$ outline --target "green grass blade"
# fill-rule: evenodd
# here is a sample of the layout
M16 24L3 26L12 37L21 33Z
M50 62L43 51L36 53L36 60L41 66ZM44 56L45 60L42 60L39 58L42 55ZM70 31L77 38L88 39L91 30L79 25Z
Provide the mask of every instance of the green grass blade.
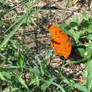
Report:
M0 57L3 57L1 58L6 59L6 55L5 57L4 55L0 53Z
M58 87L59 89L60 87L61 92L66 92L62 86L54 82L52 82L52 84Z
M20 51L18 51L17 61L17 65L21 67L23 67L24 61L24 57Z
M15 33L19 28L25 21L26 17L25 18L25 14L23 15L22 16L19 20L17 24L9 34L4 40L1 44L0 47L0 48L4 47L10 39Z
M13 23L5 32L6 33L14 26L18 23L19 20L20 19L16 20L17 21ZM7 20L7 19L6 18L6 20Z
M65 9L63 13L64 16L65 14L67 9L71 1L72 0L67 0L67 5L66 3Z
M40 64L40 69L43 76L44 74L44 70L43 70L41 62L42 62L38 56L36 56L36 61L37 59L39 66Z
M28 87L23 79L19 76L18 75L18 79L21 84L27 89L28 89Z
M42 92L46 92L45 91L52 83L55 79L56 78L52 78L47 81L45 79L44 82L41 86Z
M0 71L0 78L1 80L5 80L5 79L2 73Z
M88 17L86 13L84 12L83 11L82 16L83 19L88 21Z
M84 86L80 84L74 84L74 87L83 92L89 92L86 86Z
M88 71L87 82L87 86L89 90L91 89L92 85L92 60L90 60L88 66Z

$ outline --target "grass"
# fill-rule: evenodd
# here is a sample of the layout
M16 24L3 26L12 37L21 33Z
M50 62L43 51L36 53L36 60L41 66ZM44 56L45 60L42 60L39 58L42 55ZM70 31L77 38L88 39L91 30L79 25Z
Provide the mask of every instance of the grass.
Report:
M0 22L0 29L1 27L0 36L0 85L0 92L2 92L3 89L4 91L5 92L68 92L72 90L73 92L76 88L77 89L84 92L90 92L92 89L92 66L91 68L92 62L92 50L91 52L92 46L92 31L91 33L92 27L92 18L90 18L85 14L87 13L83 12L82 17L83 18L81 22L79 23L77 18L75 16L70 23L71 24L62 24L61 23L60 28L64 29L67 34L72 37L72 41L74 44L73 46L77 56L78 51L80 54L78 57L78 59L73 62L74 61L71 61L62 65L62 69L68 65L69 65L72 63L80 63L80 62L84 63L85 66L88 67L88 70L84 70L87 72L82 72L82 73L86 79L86 81L82 83L78 83L71 78L69 78L63 74L63 73L60 68L60 67L53 68L51 65L47 65L48 60L51 58L53 53L50 51L48 51L48 47L44 47L44 45L30 34L29 35L30 38L35 42L41 46L45 49L45 53L40 57L37 52L33 50L32 45L34 44L30 43L30 46L25 45L23 41L24 34L25 30L24 30L26 26L30 25L30 20L31 22L31 26L32 24L35 28L39 26L37 24L34 20L34 14L37 14L38 11L41 12L38 10L33 10L34 5L39 1L36 0L33 4L33 2L29 0L27 4L23 1L20 2L20 4L24 4L27 9L27 12L19 15L17 16L14 15L13 17L5 18L3 16L17 7L17 6L12 7L12 8L8 6L8 4L2 0L0 2L2 5L1 7L0 5L0 9L2 9L5 11L0 12L0 17L1 15ZM22 27L22 31L20 33L17 37L15 36L17 31L19 31L20 27ZM16 20L9 24L5 21L10 20L14 18L16 18ZM68 0L66 7L67 8L70 1ZM40 52L40 48L39 47L35 48L38 49ZM73 58L77 57L75 55L75 57L71 57Z

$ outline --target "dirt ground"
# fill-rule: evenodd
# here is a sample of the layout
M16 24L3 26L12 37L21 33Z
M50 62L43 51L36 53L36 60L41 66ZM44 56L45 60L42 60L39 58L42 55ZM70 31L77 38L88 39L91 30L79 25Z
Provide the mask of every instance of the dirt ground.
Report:
M39 0L39 2L38 3L34 5L33 10L39 9L43 10L35 15L34 16L38 18L34 18L34 20L37 24L38 26L36 29L31 22L30 20L30 25L25 28L24 43L27 45L25 46L30 46L30 43L33 43L33 48L37 47L38 45L39 49L35 50L37 53L41 53L40 54L39 56L43 55L45 51L44 52L44 48L50 51L54 51L53 50L50 45L50 35L48 31L44 28L45 25L50 23L52 24L59 25L65 23L65 24L69 24L74 16L78 16L77 17L79 21L79 23L82 19L82 13L85 11L87 13L88 17L92 17L92 4L91 0L71 0L71 1L68 8L67 9L65 15L63 15L65 9L66 3L67 5L67 0ZM81 62L80 64L70 65L64 68L63 72L69 77L71 77L76 81L81 81L84 79L81 77L81 73L85 68L85 67ZM63 60L61 59L59 58L61 57L54 55L56 54L53 54L53 58L51 59L53 59L51 63L52 67L60 66L61 68ZM12 14L9 14L9 16L11 16L15 14L18 15L22 13L25 13L27 9L23 6L20 5L20 6L16 8L16 12L15 10L10 13ZM6 0L7 2L10 6L11 7L20 3L19 2L18 0ZM42 43L42 46L41 44L37 44L33 41L35 40L30 39L30 36L29 38L28 34L32 34L32 36L38 40L38 41ZM21 29L20 27L20 30L15 34L18 35L20 33ZM6 18L8 15L5 16ZM24 0L26 1L28 0ZM36 0L32 0L34 1ZM13 19L12 21L14 21Z

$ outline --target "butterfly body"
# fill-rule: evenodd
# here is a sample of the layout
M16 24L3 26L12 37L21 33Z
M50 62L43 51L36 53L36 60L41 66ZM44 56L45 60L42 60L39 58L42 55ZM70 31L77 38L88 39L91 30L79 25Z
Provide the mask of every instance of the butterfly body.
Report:
M57 26L48 24L47 27L51 35L51 44L54 49L56 54L60 56L65 56L63 57L68 58L71 52L72 46L71 40L64 31L63 31L58 27Z

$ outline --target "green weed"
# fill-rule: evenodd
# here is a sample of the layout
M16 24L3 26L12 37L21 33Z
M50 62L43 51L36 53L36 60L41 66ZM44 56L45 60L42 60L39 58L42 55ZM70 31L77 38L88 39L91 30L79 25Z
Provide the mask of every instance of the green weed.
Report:
M47 64L48 61L51 60L52 54L53 54L52 51L48 51L48 48L43 44L35 38L31 35L33 34L28 34L30 38L41 46L45 47L45 53L40 57L36 50L35 52L32 47L33 45L32 41L30 44L30 46L26 46L23 41L23 37L25 36L25 31L24 29L25 27L30 25L30 20L31 22L31 26L32 24L35 28L39 26L37 24L34 20L34 14L36 14L41 11L42 12L41 10L35 10L33 9L34 5L39 1L37 0L35 0L35 2L30 1L32 0L28 0L27 4L23 1L21 0L20 4L24 5L27 9L26 13L21 14L12 16L13 17L5 18L3 17L4 15L10 12L18 7L18 5L13 7L8 6L4 0L1 0L0 3L2 4L0 7L0 9L2 9L5 11L0 12L0 29L1 27L0 36L0 92L2 92L3 89L4 91L5 92L69 92L69 91L77 89L84 92L90 92L92 89L92 71L91 73L92 67L91 68L92 60L92 31L91 33L92 27L92 18L89 18L84 12L82 15L83 20L79 23L77 18L75 16L72 20L69 25L65 24L61 24L60 27L61 28L70 36L72 37L72 39L74 50L76 54L76 55L72 57L73 52L72 54L71 52L71 57L73 58L77 57L77 60L71 61L62 65L62 69L72 63L80 63L80 62L84 63L87 68L88 66L88 69L85 73L84 71L84 75L86 75L86 82L82 83L76 83L73 79L69 78L63 74L60 67L53 68L52 66ZM9 24L5 21L8 21L15 18L16 18L16 20ZM22 26L22 30L20 34L16 37L16 31L17 33ZM71 0L68 0L68 2L66 6L66 10L68 6L70 1ZM39 47L35 47L38 48L40 52L40 50Z

